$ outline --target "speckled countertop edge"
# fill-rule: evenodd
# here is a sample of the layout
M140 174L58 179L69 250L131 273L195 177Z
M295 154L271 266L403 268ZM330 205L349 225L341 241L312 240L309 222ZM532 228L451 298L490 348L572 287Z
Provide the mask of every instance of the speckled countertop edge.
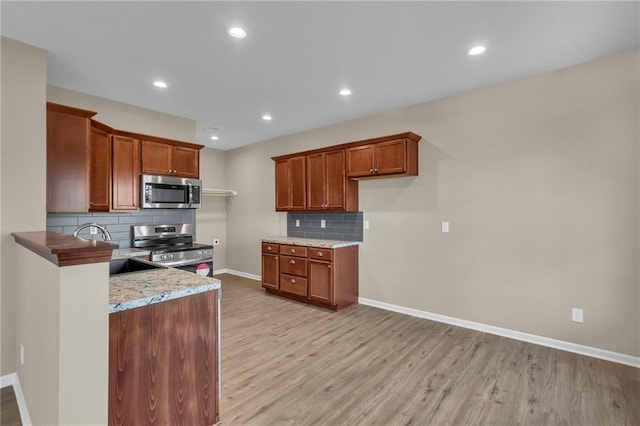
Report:
M173 268L168 268L113 276L109 279L109 314L161 302L208 291L221 289L221 281L214 278L202 276L189 272Z
M295 237L290 237L277 236L273 237L266 237L262 238L262 242L268 243L281 244L305 246L321 248L340 248L363 244L361 243L363 242L353 241L327 240Z
M119 259L133 257L142 257L150 255L150 252L151 251L137 248L121 248L119 249L113 250L112 255L112 259Z

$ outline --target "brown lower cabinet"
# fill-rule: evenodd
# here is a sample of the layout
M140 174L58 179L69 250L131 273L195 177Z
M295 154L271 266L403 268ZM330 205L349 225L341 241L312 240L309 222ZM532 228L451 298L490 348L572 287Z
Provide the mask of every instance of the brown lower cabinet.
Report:
M218 357L217 290L197 294L110 314L109 319L109 425L216 425L219 421L218 384Z
M262 285L268 293L335 310L339 310L357 303L358 297L358 246L353 246L329 249L308 246L262 243Z

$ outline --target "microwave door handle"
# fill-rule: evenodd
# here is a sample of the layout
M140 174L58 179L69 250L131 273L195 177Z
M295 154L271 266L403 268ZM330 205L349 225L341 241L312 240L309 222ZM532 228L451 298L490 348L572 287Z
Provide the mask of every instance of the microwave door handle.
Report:
M188 208L191 208L193 201L193 187L191 183L189 182L187 182L187 183L189 190L189 199Z

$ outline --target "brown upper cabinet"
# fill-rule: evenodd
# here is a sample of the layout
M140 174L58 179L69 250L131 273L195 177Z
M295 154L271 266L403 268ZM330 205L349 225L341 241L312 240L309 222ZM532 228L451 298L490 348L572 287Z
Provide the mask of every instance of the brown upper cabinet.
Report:
M352 147L347 149L347 176L350 178L359 178L389 176L393 175L414 176L418 175L418 141L407 137Z
M139 209L139 191L141 167L151 161L152 166L161 161L164 154L167 165L161 170L147 172L195 178L199 177L199 150L205 146L118 130L91 119L96 112L47 102L47 212L91 212L130 211ZM141 160L142 144L152 146L145 152L151 156L148 162Z
M316 210L339 211L358 211L358 179L400 176L417 176L419 171L418 166L418 146L421 136L411 132L398 134L337 145L291 154L274 157L275 165L276 211Z
M306 183L305 179L306 175L306 159L303 155L291 158L276 161L275 165L276 175L276 211L298 211L306 209Z
M139 209L139 190L140 184L139 180L140 170L140 140L128 137L114 135L112 138L112 199L111 210L116 211L127 211Z
M78 109L55 104L47 103L47 212L89 212L90 171L89 166L91 155L91 117L95 115L95 112Z
M103 128L100 123L91 120L90 154L89 169L89 212L108 212L110 208L111 186L111 134Z
M357 211L358 207L358 186L357 181L348 180L345 175L345 150L337 150L306 155L307 169L307 210L352 211Z
M187 146L155 141L142 140L142 173L176 176L191 178L199 178L199 148L193 148Z

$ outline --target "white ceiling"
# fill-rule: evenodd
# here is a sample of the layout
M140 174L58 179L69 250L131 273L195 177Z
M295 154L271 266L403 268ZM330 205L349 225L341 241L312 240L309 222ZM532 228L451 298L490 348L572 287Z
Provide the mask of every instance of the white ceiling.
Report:
M476 88L593 60L640 46L639 2L167 2L1 2L1 35L48 50L48 84L49 84L197 120L199 143L225 150L433 99ZM231 39L225 32L225 27L240 24L249 32L245 39ZM467 57L466 50L479 43L488 46L484 56ZM170 87L162 91L150 85L154 79L164 79ZM219 141L210 140L209 126L218 127ZM337 94L344 85L354 92L348 99ZM274 120L265 123L260 117L269 112Z

